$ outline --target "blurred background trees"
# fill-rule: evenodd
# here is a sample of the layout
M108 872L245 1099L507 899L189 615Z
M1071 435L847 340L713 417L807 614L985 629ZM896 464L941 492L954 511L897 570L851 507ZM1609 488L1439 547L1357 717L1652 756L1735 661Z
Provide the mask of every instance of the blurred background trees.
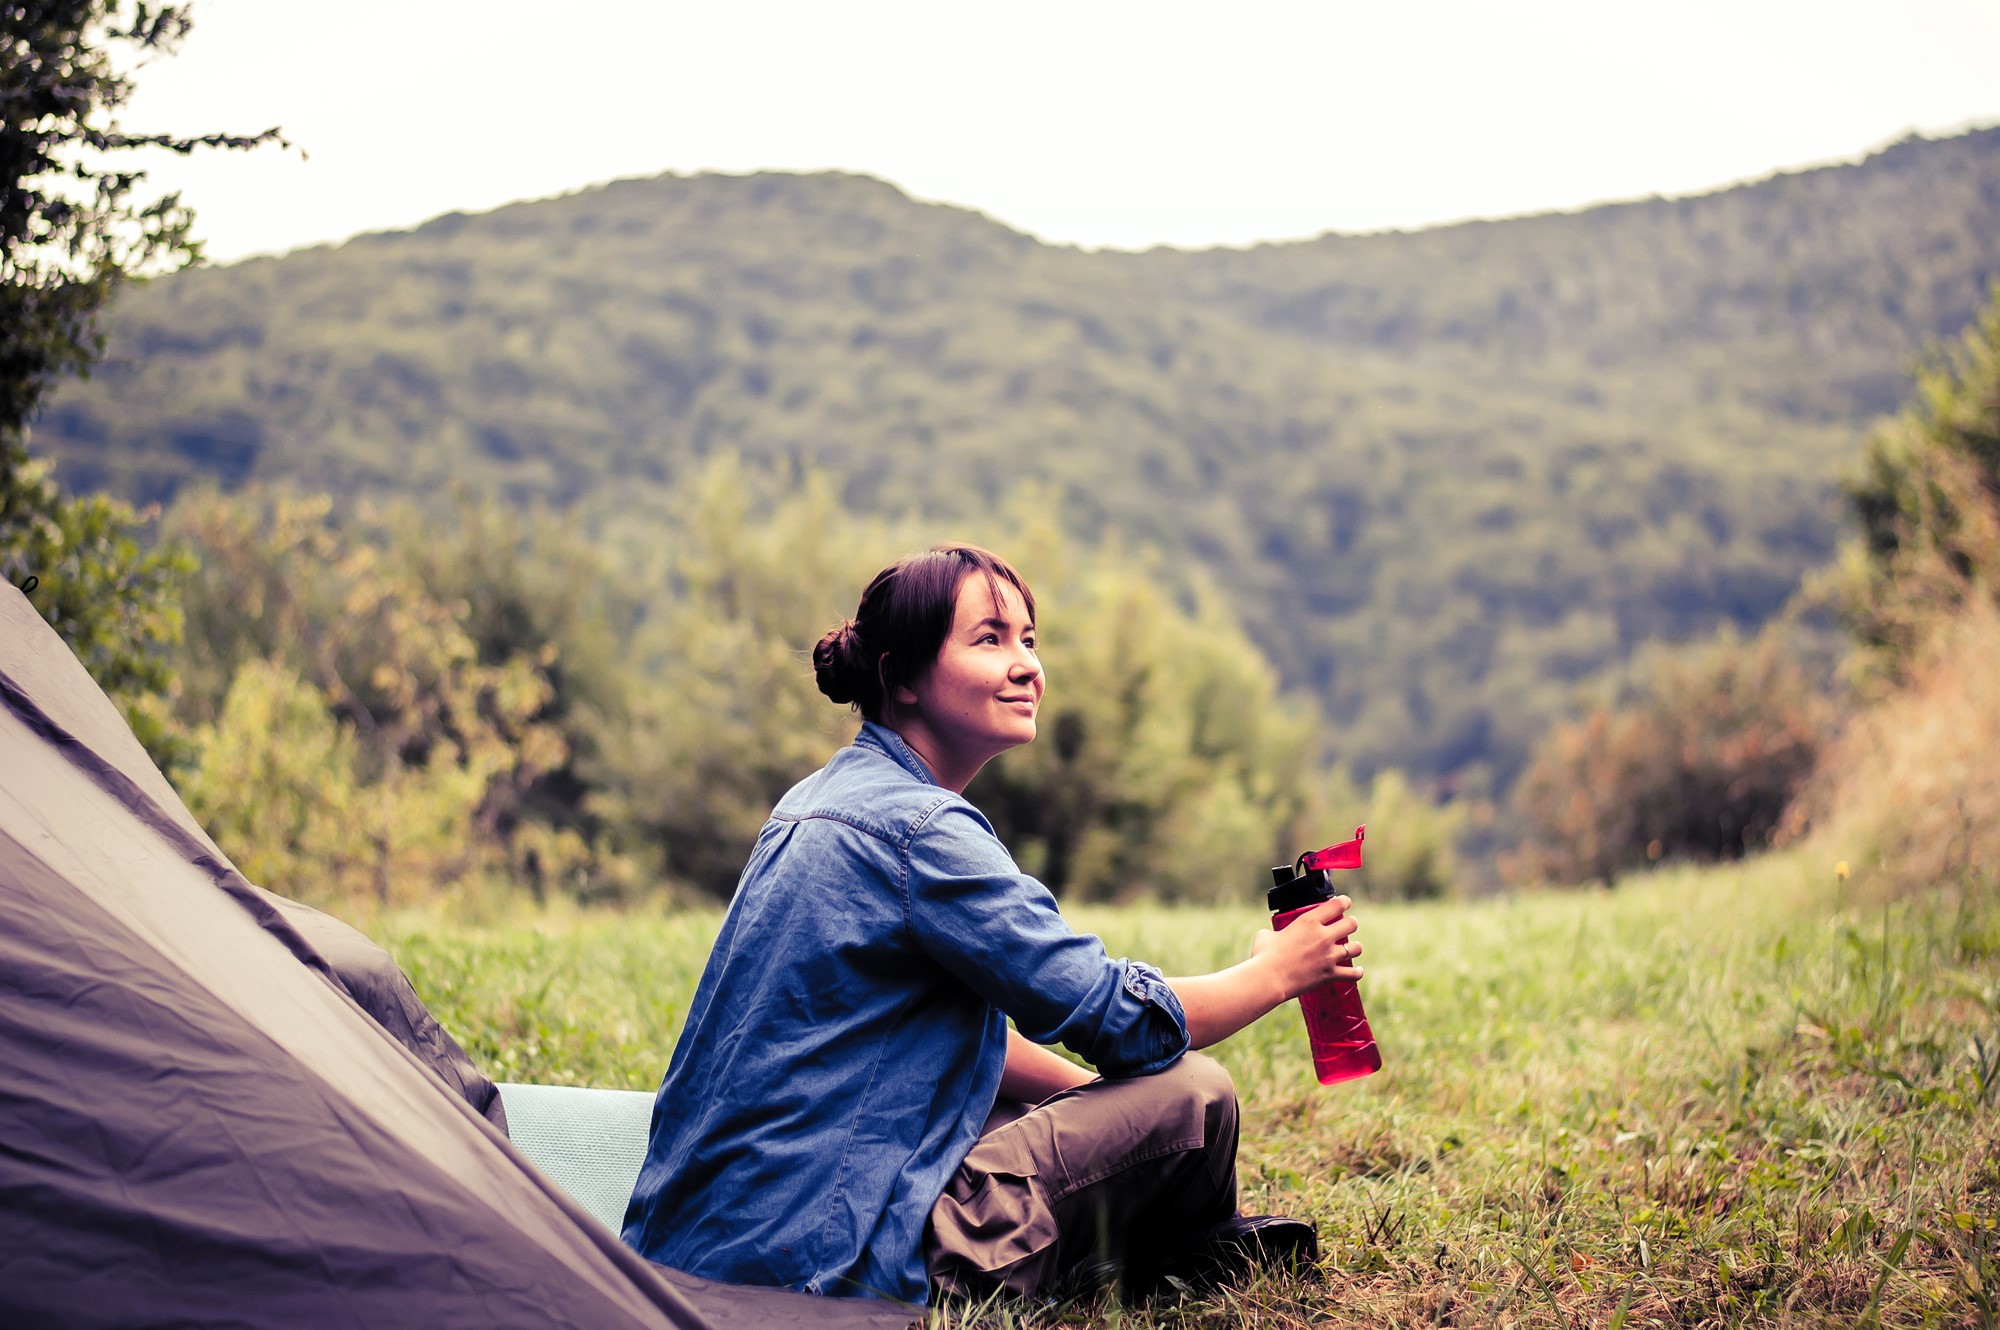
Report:
M489 660L468 630L471 602L439 598L397 556L405 546L333 526L324 500L194 494L171 514L169 532L199 559L185 591L187 666L177 712L196 754L182 791L224 847L237 846L291 894L322 898L355 895L384 905L430 894L505 868L534 885L571 879L588 865L589 848L571 822L522 816L527 795L570 758L565 735L550 715L557 692L550 675L557 645L534 641Z
M149 149L187 154L202 146L241 149L279 139L275 128L253 136L130 134L115 119L134 89L126 70L150 55L171 54L192 25L187 6L113 0L8 0L0 56L0 290L0 435L18 435L60 376L87 371L102 349L97 316L114 293L138 277L183 266L200 255L191 233L192 214L175 193L147 199L140 190L146 174L132 159Z
M719 898L731 893L757 833L780 794L819 766L853 733L853 723L817 693L807 653L825 629L849 615L864 580L897 551L878 526L846 516L823 479L808 476L793 488L723 455L694 477L670 527L664 527L630 556L652 608L625 648L632 708L607 728L595 772L602 806L619 826L622 840L669 880Z
M1311 782L1324 748L1314 708L1303 699L1281 695L1275 672L1212 589L1177 598L1150 559L1112 547L1068 553L1037 589L1041 652L1050 680L1037 743L996 760L966 792L992 819L1025 868L1058 893L1109 901L1141 895L1207 900L1250 894L1267 864L1293 858L1292 840L1314 834L1302 825Z
M1517 881L1604 881L1654 860L1728 858L1817 828L1905 886L2000 868L2000 864L2000 608L2000 284L1985 310L1954 344L1933 352L1920 367L1909 406L1873 433L1847 490L1859 535L1817 582L1816 594L1830 593L1854 639L1844 686L1831 686L1798 645L1795 620L1780 620L1747 642L1726 633L1711 642L1644 655L1622 695L1547 733L1514 793L1525 836L1509 867Z
M404 506L336 514L329 500L259 491L185 493L166 517L165 533L192 565L179 592L187 625L168 728L189 755L175 777L189 805L256 881L304 899L358 908L523 889L590 900L727 897L772 802L851 738L857 720L816 692L808 647L847 613L872 572L925 538L847 510L823 475L764 472L723 454L695 476L671 521L609 541L589 539L561 520L464 500L449 524ZM971 790L1025 866L1058 892L1079 898L1256 899L1269 867L1372 821L1369 890L1381 895L1435 895L1461 886L1452 841L1463 809L1442 810L1395 772L1362 786L1326 764L1325 734L1311 700L1285 692L1218 592L1174 586L1153 554L1078 546L1030 502L970 534L1011 553L1037 587L1051 687L1039 742L995 762Z
M1789 648L1781 625L1746 641L1729 634L1679 650L1656 648L1642 656L1622 697L1552 729L1540 744L1514 795L1526 838L1509 871L1518 881L1613 882L1620 873L1665 859L1707 861L1738 857L1767 846L1818 758L1832 718L1831 703Z
M193 566L184 550L150 543L150 514L142 515L123 502L101 495L67 496L51 477L49 463L30 457L17 434L0 427L0 577L29 590L31 603L61 635L122 712L155 760L171 770L187 757L168 721L168 698L175 684L171 653L182 637L177 582Z
M769 805L852 735L855 719L816 694L807 652L881 563L932 538L933 524L857 514L822 471L758 466L724 451L700 468L656 518L602 527L463 495L448 516L404 503L380 508L261 490L184 492L163 522L178 584L160 599L185 631L154 717L189 803L254 877L308 900L362 906L515 888L592 900L727 897ZM2000 299L1979 324L1924 371L1912 407L1875 434L1852 488L1862 538L1827 578L1864 645L1851 690L1837 683L1809 604L1758 632L1649 648L1576 719L1547 731L1500 822L1480 786L1443 787L1387 767L1361 777L1334 761L1329 725L1313 698L1287 689L1216 585L1177 574L1160 551L1074 538L1032 490L964 533L1013 555L1036 586L1050 690L1038 742L994 762L969 791L1028 870L1073 899L1255 900L1267 868L1369 824L1369 856L1354 888L1376 899L1428 897L1512 882L1605 882L1660 861L1737 857L1822 823L1902 865L1991 862L2000 798L1990 759L2000 610L1993 591L2000 512Z

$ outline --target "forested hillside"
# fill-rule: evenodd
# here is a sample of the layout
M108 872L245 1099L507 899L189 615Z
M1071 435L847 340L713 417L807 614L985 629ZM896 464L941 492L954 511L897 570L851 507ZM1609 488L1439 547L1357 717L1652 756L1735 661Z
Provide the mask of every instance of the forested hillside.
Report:
M2000 270L2000 129L1890 147L1861 164L1804 172L1695 199L1646 201L1563 215L1215 252L1089 253L1044 245L972 212L915 202L883 182L837 174L642 179L276 258L188 271L130 292L112 312L105 365L58 396L33 437L70 483L153 500L198 480L289 483L345 496L443 498L451 484L573 508L608 539L666 520L676 488L714 454L829 473L853 506L933 517L938 536L979 521L1032 483L1086 542L1112 531L1161 547L1169 567L1220 586L1289 682L1319 695L1343 757L1437 773L1488 762L1505 779L1575 685L1650 639L1763 620L1831 550L1841 522L1833 486L1871 419L1901 399L1913 355L1969 322Z

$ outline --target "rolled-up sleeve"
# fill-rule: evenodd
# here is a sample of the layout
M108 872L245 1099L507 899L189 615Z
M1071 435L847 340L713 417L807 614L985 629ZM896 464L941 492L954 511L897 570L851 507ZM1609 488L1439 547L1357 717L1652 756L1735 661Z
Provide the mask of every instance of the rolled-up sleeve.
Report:
M1110 957L1099 938L1070 930L1047 887L1019 870L989 827L969 805L953 802L942 805L918 830L908 848L907 908L909 926L923 950L980 996L1011 1016L1023 1035L1041 1044L1062 1043L1111 1078L1147 1075L1170 1067L1190 1045L1185 1013L1161 972L1144 963Z

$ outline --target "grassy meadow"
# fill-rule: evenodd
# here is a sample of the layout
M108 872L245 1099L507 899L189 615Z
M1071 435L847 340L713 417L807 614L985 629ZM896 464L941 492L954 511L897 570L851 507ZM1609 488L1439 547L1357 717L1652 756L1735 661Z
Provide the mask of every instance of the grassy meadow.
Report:
M1996 1325L2000 1308L2000 908L1986 889L1886 898L1865 876L1845 881L1830 863L1796 852L1723 868L1667 870L1602 891L1366 907L1367 1001L1386 1065L1373 1079L1329 1089L1315 1084L1297 1012L1286 1008L1214 1050L1234 1075L1246 1109L1239 1171L1245 1210L1303 1215L1319 1224L1324 1259L1317 1281L1267 1278L1217 1298L940 1309L933 1326L1289 1326ZM392 913L375 924L435 1012L498 1079L651 1089L658 1083L719 915L712 912L618 913L569 910L468 922ZM1259 919L1253 908L1089 907L1069 909L1074 924L1177 974L1212 969L1238 959Z

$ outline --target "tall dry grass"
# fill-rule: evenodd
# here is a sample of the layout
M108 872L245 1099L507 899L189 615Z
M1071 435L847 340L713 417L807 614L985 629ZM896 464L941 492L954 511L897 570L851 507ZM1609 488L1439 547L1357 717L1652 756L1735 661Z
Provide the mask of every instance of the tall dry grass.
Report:
M2000 612L1989 597L1972 597L1957 615L1938 625L1916 653L1905 684L1856 716L1823 758L1803 797L1793 829L1811 827L1829 848L1857 862L1880 868L1887 882L1908 890L1954 879L1991 883L2000 867Z

